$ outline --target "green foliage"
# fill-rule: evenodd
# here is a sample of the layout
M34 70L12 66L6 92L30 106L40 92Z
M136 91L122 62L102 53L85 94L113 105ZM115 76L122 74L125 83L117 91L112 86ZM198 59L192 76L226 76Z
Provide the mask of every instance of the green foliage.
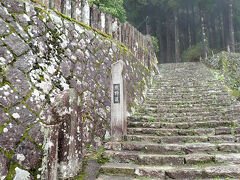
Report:
M200 57L203 57L203 48L201 43L198 43L197 45L189 47L188 49L183 52L182 56L182 60L187 62L198 61L199 61Z
M89 0L90 4L90 5L95 4L99 6L99 8L108 14L110 14L115 17L116 17L122 22L124 22L126 19L126 12L123 6L123 0Z
M211 67L215 69L214 74L217 79L222 80L225 82L228 87L228 89L232 94L235 97L239 97L240 95L240 54L234 53L236 54L232 54L227 52L223 52L216 54L209 58L203 61Z
M151 36L152 40L152 41L154 48L155 53L159 52L159 45L158 38L154 36Z

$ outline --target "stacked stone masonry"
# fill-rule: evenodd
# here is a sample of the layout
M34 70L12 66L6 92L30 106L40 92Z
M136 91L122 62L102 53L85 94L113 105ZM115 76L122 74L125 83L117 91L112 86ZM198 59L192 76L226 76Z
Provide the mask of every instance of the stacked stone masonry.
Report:
M150 54L154 55L153 47L152 49L147 47L151 46L151 41L148 36L145 36L134 27L130 24L128 22L122 23L116 18L109 14L107 14L99 9L95 4L91 8L88 0L77 0L73 1L69 0L38 0L47 7L51 8L68 16L84 23L92 27L110 35L116 40L123 43L125 45L133 52L134 52L135 56L139 59L147 66L150 60L150 57L144 53L144 49L146 48L148 49Z
M110 94L111 64L121 59L126 63L127 100L129 113L135 106L143 101L146 87L151 81L151 71L153 72L154 64L156 60L151 46L139 46L135 48L135 44L144 44L138 40L148 39L144 38L120 41L126 42L129 49L122 44L117 42L107 35L45 7L31 2L23 2L15 0L0 0L0 129L0 179L18 179L23 176L29 179L42 179L49 163L53 162L52 167L57 167L56 162L60 163L59 177L75 176L77 172L64 172L68 165L69 154L73 155L75 153L77 161L74 165L77 170L81 170L81 159L86 153L88 148L94 148L101 147L104 138L109 138L110 114ZM60 147L59 153L55 153L54 144ZM75 145L64 148L67 141ZM45 153L52 154L58 157L46 157ZM66 98L65 105L59 98ZM68 15L68 9L64 9L64 13ZM75 150L70 148L78 146ZM148 60L144 64L143 59ZM126 31L127 35L132 36Z

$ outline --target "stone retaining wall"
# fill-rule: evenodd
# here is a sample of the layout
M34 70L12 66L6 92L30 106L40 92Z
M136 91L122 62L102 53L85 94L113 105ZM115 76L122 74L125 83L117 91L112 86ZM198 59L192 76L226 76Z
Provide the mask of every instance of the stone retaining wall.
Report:
M46 162L43 161L54 149L56 143L60 148L56 157L48 157L50 161L56 158L59 164L64 164L70 151L69 146L65 157L64 144L59 144L66 141L80 143L81 149L72 149L71 154L76 153L77 157L83 157L86 153L88 148L100 148L104 139L110 137L110 94L111 64L119 60L123 60L127 68L125 77L127 86L128 112L132 111L137 104L143 101L146 87L151 81L151 75L154 71L156 60L149 37L149 46L134 48L134 44L137 40L132 41L132 45L129 49L121 43L116 42L108 35L96 30L77 21L33 3L14 0L0 0L0 125L0 179L19 179L19 177L29 177L29 179L44 179L44 170L48 169ZM78 105L74 107L80 116L70 123L81 136L69 136L73 131L69 130L67 120L74 116L71 103L63 107L62 117L55 117L53 105L59 97L63 96L70 89L75 90L79 100ZM58 124L60 127L58 139L51 139L50 135L56 133L53 126ZM63 173L58 173L59 177L68 177ZM51 123L54 118L60 123ZM64 166L59 172L64 172ZM81 164L81 158L79 158L79 164ZM77 174L67 173L73 176Z
M110 35L116 40L123 43L129 49L135 54L135 56L147 66L148 64L149 56L145 56L144 49L147 48L153 56L154 52L153 49L147 47L152 46L151 41L149 37L145 36L134 27L127 22L123 23L116 18L109 14L107 14L99 9L96 5L90 6L88 0L73 0L75 1L67 0L30 0L32 1L36 1L40 2L46 6L46 7L54 9L58 12L60 12L67 15L67 16L82 22L92 27L93 28Z

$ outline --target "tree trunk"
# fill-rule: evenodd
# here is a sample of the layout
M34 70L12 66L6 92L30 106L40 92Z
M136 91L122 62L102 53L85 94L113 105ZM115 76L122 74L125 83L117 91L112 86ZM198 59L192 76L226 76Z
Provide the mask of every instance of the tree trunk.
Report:
M199 3L200 18L201 24L202 37L203 53L204 58L207 58L207 41L206 30L204 21L204 17L203 8L201 3Z
M166 34L167 38L166 36L167 40L166 39L167 47L167 53L166 58L167 56L167 61L168 63L171 62L171 35L170 30L171 30L169 17L167 17L166 24Z
M195 9L193 4L192 6L192 28L193 26L192 31L192 35L193 33L192 38L193 36L192 40L194 45L197 43L196 36L196 30L195 15Z
M225 48L225 44L224 29L223 18L224 17L220 16L220 25L219 32L221 39L220 37L221 41L221 48L224 49Z
M177 11L174 18L175 20L175 24L174 22L175 26L175 60L176 62L180 62L181 61L180 56L180 47L179 34L178 19L178 14Z
M222 12L222 19L223 27L222 25L224 43L224 49L228 49L229 43L229 29L228 25L229 27L228 16L228 11L227 4L226 0L222 0L222 3L221 1L223 11Z
M235 52L235 41L234 34L233 19L233 10L232 6L233 4L233 0L228 0L228 14L229 30L229 42L230 50L231 52Z
M187 8L187 17L188 31L188 46L191 47L192 45L192 40L191 25L191 20L190 16L191 18L189 10L189 5Z
M159 46L160 50L159 48L160 52L159 51L160 58L160 62L163 61L164 61L164 57L165 53L164 55L165 50L164 52L164 47L163 43L164 41L162 37L162 27L161 22L159 19L157 22L157 27L156 32L159 42Z

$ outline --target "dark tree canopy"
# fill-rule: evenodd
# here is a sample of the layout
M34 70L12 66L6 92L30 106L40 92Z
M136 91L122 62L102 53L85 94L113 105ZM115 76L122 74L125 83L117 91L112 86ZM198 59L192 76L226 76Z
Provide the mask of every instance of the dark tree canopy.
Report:
M231 50L233 53L237 47L236 45L240 40L240 0L124 0L124 6L126 10L127 20L135 26L142 32L146 33L146 24L149 24L150 30L150 34L158 38L160 48L158 53L161 62L185 61L188 60L197 60L200 56L204 57L217 51L224 50Z
M100 8L101 9L105 11L107 13L113 15L113 16L118 18L120 21L124 22L126 19L126 12L123 6L123 0L89 0L91 5L92 3L97 4Z

